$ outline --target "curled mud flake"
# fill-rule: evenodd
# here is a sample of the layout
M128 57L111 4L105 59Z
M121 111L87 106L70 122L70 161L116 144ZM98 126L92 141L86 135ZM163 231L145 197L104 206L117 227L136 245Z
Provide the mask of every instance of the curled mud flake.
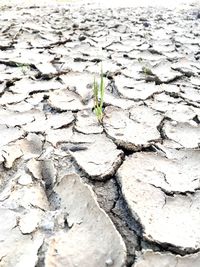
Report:
M125 76L119 75L121 76L116 76L114 79L117 90L121 96L128 99L137 100L144 100L152 96L157 93L162 92L162 87L161 87L157 85L156 86L154 82L150 83L140 82L133 81L135 80L132 78L126 78Z
M0 45L0 171L0 265L7 267L13 266L48 267L79 266L84 267L105 266L122 267L126 266L141 267L199 267L200 233L199 206L200 198L199 167L200 83L198 15L197 6L172 10L152 7L113 8L118 6L135 5L135 1L101 1L100 5L83 3L80 5L76 3L49 5L41 3L30 6L33 1L20 1L20 5L16 5L15 0L9 0L9 6L1 6L0 19L1 36ZM102 65L106 87L103 106L104 120L99 125L92 111L94 107L92 86L95 75L100 72ZM71 173L79 173L82 177L77 176ZM98 8L104 5L111 8ZM82 180L92 185L83 184Z
M5 125L0 125L1 138L0 141L0 147L4 146L10 143L11 142L15 141L23 136L24 132L24 131L19 128L15 127L8 127Z
M50 238L49 245L45 259L45 266L53 266L58 263L61 266L67 265L68 266L74 265L87 267L100 266L105 266L105 263L111 264L110 259L116 264L112 266L121 267L125 265L126 251L124 243L121 237L108 216L99 206L92 190L90 187L82 183L80 179L77 175L69 175L62 178L60 183L54 189L60 198L61 200L61 208L67 210L68 214L67 219L69 225L73 225L69 231L57 233L54 237ZM96 251L98 251L98 257L96 257ZM112 239L112 246L110 246L110 242Z
M102 135L91 135L89 136L91 143L85 144L88 149L80 150L73 152L71 151L70 153L77 163L83 170L85 172L89 175L92 179L103 180L108 177L113 175L122 162L123 152L117 149L115 144L109 139L105 135L101 134ZM80 140L81 140L81 135L79 136Z
M171 121L172 122L166 122L164 125L163 129L165 133L168 138L173 140L181 145L186 148L198 148L200 143L200 129L199 125L191 125L191 123L179 123Z
M111 137L117 145L129 150L136 151L141 150L141 148L150 146L152 144L160 140L160 134L157 128L162 120L162 116L157 112L155 112L149 108L142 106L136 108L130 109L130 112L121 109L116 107L109 107L105 109L105 116L103 122L104 128L109 137ZM141 112L145 112L148 117L143 117Z
M12 168L14 161L19 158L23 156L23 155L22 151L18 145L10 145L5 147L4 146L2 156L4 157L5 161L4 165L5 165L6 168Z
M78 112L76 119L75 128L77 131L86 134L98 134L103 132L103 127L99 124L97 119L95 115L92 111L88 110L86 110Z
M140 222L144 230L143 235L145 239L155 242L161 245L168 243L172 247L173 251L179 252L185 254L189 251L195 252L199 247L200 239L199 223L198 208L197 208L200 195L198 190L199 186L199 182L196 178L199 171L196 164L199 156L199 152L188 151L185 154L181 152L174 154L174 158L169 159L156 153L136 153L126 159L119 169L117 173L118 180L121 186L123 195L132 213ZM189 171L192 167L194 171L194 176L184 173L183 166ZM191 158L186 155L191 152ZM191 194L187 192L190 186ZM193 226L188 228L188 224Z
M198 267L200 263L200 254L196 253L191 255L182 256L178 255L175 255L171 253L163 252L155 252L151 250L143 250L141 254L136 257L136 260L135 264L131 267L151 267L158 266L163 267L167 266L174 267L187 267L189 266Z
M75 111L82 110L87 108L91 108L93 107L92 104L93 104L90 100L90 103L85 105L82 101L82 98L77 94L76 93L69 90L61 90L58 92L54 92L50 93L49 101L48 101L50 106L54 109L62 111L66 111L68 110Z

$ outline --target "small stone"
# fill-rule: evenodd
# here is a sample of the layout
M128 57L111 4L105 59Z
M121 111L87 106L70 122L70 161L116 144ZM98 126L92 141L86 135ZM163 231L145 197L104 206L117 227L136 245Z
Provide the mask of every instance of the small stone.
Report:
M85 36L81 35L79 37L79 41L83 41L87 38Z
M114 262L111 258L109 259L107 259L106 262L106 266L113 266Z
M148 27L152 25L151 24L147 22L144 22L143 25L144 27Z
M80 26L76 23L75 23L71 26L75 29L76 29Z

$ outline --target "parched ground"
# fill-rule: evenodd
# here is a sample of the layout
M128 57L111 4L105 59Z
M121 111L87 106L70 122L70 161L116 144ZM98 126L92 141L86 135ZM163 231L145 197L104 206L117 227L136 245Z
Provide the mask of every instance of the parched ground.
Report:
M200 267L200 61L200 5L193 5L186 9L148 8L117 8L99 9L94 6L68 4L41 7L31 4L27 6L11 5L1 6L0 19L0 172L0 267L7 267L189 267ZM93 81L95 76L99 80L101 65L104 73L105 87L103 123L99 124L93 110Z

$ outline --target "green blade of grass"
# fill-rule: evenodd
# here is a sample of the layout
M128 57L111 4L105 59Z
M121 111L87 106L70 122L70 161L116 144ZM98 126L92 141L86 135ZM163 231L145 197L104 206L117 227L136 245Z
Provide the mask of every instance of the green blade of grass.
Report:
M98 85L95 78L94 79L94 84L93 88L94 98L94 106L97 107L98 105Z
M102 123L103 115L103 107L104 97L105 89L104 82L103 71L101 67L100 84L98 84L95 77L94 76L93 91L94 107L94 111L99 122Z
M104 86L103 71L101 68L101 74L100 89L100 107L102 108L103 107L104 93L104 88L105 90Z

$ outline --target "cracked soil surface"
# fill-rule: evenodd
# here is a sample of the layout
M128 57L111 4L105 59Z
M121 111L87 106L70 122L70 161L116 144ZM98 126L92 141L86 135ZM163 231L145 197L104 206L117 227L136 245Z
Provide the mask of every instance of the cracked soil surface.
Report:
M100 8L63 4L55 6L31 6L1 5L0 18L0 170L0 267L7 267L126 267L200 267L200 48L200 6L196 4L185 9L149 8ZM102 65L105 83L104 112L103 123L99 124L93 110L93 84L94 76L98 77Z

